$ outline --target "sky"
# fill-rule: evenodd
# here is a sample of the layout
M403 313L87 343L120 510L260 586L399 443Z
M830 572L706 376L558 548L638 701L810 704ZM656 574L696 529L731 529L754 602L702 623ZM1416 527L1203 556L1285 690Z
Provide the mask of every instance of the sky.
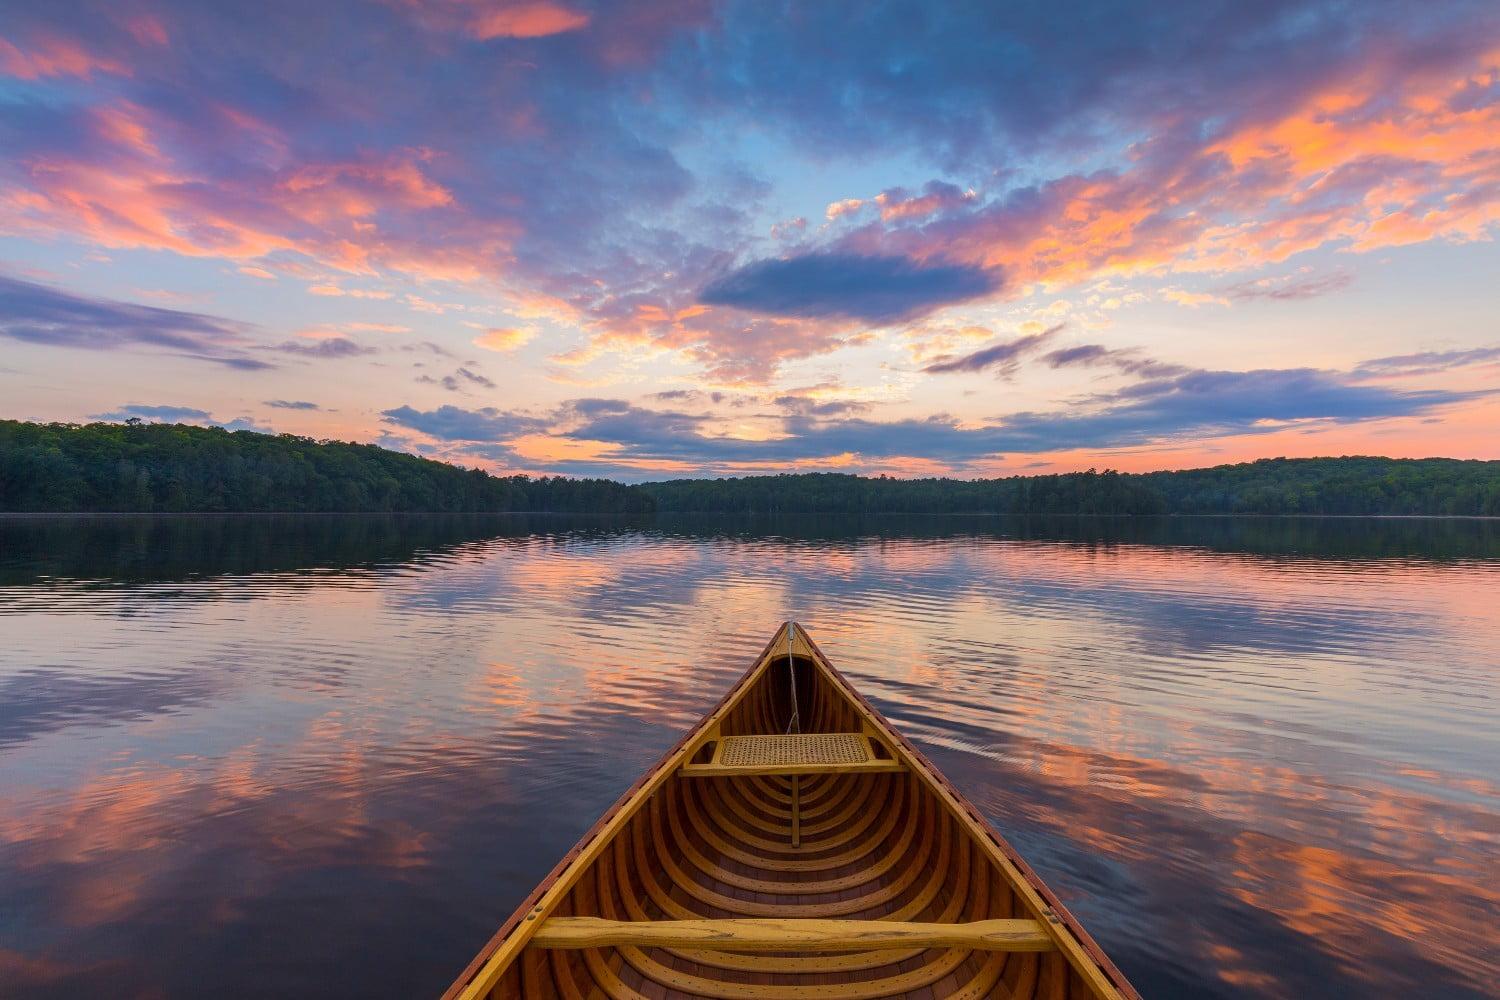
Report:
M1490 2L834 3L522 0L107 0L0 0L0 418L69 421L139 417L372 443L492 471L650 479L805 471L974 477L1078 470L1187 468L1267 457L1356 454L1500 459L1500 7Z

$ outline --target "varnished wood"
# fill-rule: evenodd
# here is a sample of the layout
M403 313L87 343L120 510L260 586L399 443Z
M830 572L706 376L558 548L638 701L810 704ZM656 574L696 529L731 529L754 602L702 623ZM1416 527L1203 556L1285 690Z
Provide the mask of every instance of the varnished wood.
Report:
M800 847L801 835L801 814L799 788L800 777L794 775L790 779L791 814L790 818L791 834L790 832L791 846L795 848Z
M623 1000L801 1000L872 1000L876 998L1061 1000L1139 1000L1134 991L1061 904L952 786L843 679L801 629L784 626L726 697L606 814L491 940L445 995L449 998L551 997ZM794 686L798 732L788 737Z
M683 948L741 952L831 952L896 948L962 948L985 951L1036 952L1056 950L1053 941L1036 920L996 919L959 923L922 923L866 920L750 919L647 921L616 921L590 917L554 917L544 922L531 938L531 949L583 949L621 946Z

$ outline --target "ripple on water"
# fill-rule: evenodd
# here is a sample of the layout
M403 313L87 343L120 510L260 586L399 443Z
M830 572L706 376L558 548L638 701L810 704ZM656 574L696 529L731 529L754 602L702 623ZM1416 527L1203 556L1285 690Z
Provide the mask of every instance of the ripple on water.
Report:
M0 966L17 996L196 995L206 977L244 995L319 995L331 985L370 996L433 995L593 819L730 685L782 618L798 617L851 679L938 763L1015 842L1150 997L1488 996L1499 973L1486 929L1500 906L1491 871L1500 847L1500 789L1496 789L1500 550L1489 528L1394 526L1074 522L1060 527L979 519L641 524L487 517L0 520L0 913Z

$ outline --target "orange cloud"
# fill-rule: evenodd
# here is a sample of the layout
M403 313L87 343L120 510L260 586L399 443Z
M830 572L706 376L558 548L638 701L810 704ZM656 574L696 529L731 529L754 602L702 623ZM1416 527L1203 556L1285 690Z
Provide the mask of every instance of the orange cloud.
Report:
M477 16L470 26L471 33L481 41L499 37L534 38L558 34L585 28L590 22L590 15L557 4L539 1L510 4Z
M830 203L826 208L825 215L828 220L832 221L844 216L858 213L865 205L865 200L857 198L850 198Z
M472 340L473 344L484 349L499 352L507 352L519 348L534 338L535 330L523 328L491 328Z
M384 290L347 289L331 283L321 283L307 287L307 293L317 296L326 297L349 297L379 300L386 300L393 297L393 293Z
M1354 253L1438 238L1462 241L1484 238L1500 221L1500 101L1472 105L1463 95L1487 90L1500 76L1500 50L1491 50L1465 64L1404 75L1376 60L1307 97L1289 112L1266 120L1253 120L1203 147L1169 157L1148 142L1134 152L1135 164L1121 173L1060 179L1042 187L1034 200L1018 208L1002 205L965 220L892 235L893 242L919 258L937 257L1004 270L1011 288L1069 283L1102 276L1146 272L1225 272L1280 262L1298 253L1341 240Z

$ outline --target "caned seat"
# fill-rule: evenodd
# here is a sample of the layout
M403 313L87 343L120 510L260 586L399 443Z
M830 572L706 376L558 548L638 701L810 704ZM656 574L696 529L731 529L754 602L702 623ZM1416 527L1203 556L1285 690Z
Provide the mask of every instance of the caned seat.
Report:
M794 775L900 771L903 767L888 755L878 755L868 735L862 732L817 733L725 736L718 741L707 763L682 765L680 773L685 777Z

